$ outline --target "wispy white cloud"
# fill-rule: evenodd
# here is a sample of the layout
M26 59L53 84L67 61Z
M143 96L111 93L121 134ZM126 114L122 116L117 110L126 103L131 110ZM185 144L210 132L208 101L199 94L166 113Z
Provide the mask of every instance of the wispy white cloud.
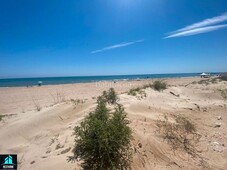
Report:
M102 48L103 49L96 50L91 52L91 54L97 53L105 51L114 49L119 48L125 47L131 45L145 41L142 39L140 40L138 40L130 42L125 42L118 44Z
M226 27L226 24L220 25L213 25L215 24L227 21L227 13L225 13L219 16L203 20L203 21L196 23L193 24L177 30L173 32L169 33L169 35L163 38L170 38L184 36L188 36L198 34L204 33L217 30L222 28ZM212 25L214 26L211 26Z
M213 31L226 27L227 27L227 24L222 24L224 25L206 26L208 27L197 28L190 30L180 32L170 35L164 38L171 38L176 37L187 36L199 34Z

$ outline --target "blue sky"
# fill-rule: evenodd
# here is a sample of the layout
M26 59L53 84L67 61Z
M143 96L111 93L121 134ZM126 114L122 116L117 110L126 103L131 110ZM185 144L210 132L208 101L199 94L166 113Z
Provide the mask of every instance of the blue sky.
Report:
M167 73L227 71L227 0L167 0L66 0L0 0L0 78L23 77L70 76L95 75L144 74Z

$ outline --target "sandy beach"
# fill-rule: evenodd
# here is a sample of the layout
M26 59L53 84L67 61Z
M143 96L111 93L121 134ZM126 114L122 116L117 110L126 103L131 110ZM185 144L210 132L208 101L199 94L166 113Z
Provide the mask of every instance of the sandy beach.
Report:
M144 89L146 97L128 95L127 93L131 88L140 87L146 84L153 83L156 79L125 81L69 84L63 85L50 85L38 87L22 87L0 88L0 115L4 116L0 122L0 152L5 153L18 154L19 169L23 170L32 169L36 170L63 169L68 170L81 169L80 162L68 162L67 157L72 155L72 149L74 145L74 141L73 128L80 123L83 118L96 107L96 99L103 91L113 87L116 91L120 99L119 103L124 106L130 121L130 126L133 130L133 135L134 139L132 142L135 149L133 156L132 169L138 170L141 169L154 170L167 169L227 169L227 108L227 99L222 95L222 90L227 89L227 82L223 81L200 83L201 78L197 77L190 77L186 78L178 78L160 79L168 84L168 88L160 93L151 88ZM165 115L171 120L175 116L180 115L191 121L195 126L200 137L199 141L195 146L198 156L194 157L181 150L173 151L169 143L158 134L156 122L163 119Z

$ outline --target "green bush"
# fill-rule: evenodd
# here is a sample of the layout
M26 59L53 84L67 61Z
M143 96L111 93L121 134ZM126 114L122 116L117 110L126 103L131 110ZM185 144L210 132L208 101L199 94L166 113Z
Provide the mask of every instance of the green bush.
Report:
M107 102L109 104L116 104L118 99L117 95L114 89L112 88L111 87L108 91L104 91L102 96L101 96L105 102Z
M165 82L159 81L155 81L152 86L154 90L160 91L166 89L167 88L167 84Z
M3 119L3 115L0 115L0 121L4 120Z
M115 169L126 169L130 167L131 149L130 141L132 137L132 130L128 126L129 122L126 117L126 114L123 107L121 105L117 105L114 112L112 113L108 110L106 106L106 102L103 97L99 97L97 106L94 112L91 112L79 126L75 127L75 133L76 137L75 140L74 155L72 159L77 159L79 158L83 160L82 166L86 169L102 170Z

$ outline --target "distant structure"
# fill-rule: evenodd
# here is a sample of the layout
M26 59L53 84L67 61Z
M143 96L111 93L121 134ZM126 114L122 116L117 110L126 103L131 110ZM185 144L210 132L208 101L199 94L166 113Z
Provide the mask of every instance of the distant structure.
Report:
M227 72L223 73L221 73L220 76L221 79L226 80L227 80Z
M210 76L211 75L203 72L204 73L200 74L201 78L209 78Z
M42 81L38 81L38 86L41 86L43 82Z

